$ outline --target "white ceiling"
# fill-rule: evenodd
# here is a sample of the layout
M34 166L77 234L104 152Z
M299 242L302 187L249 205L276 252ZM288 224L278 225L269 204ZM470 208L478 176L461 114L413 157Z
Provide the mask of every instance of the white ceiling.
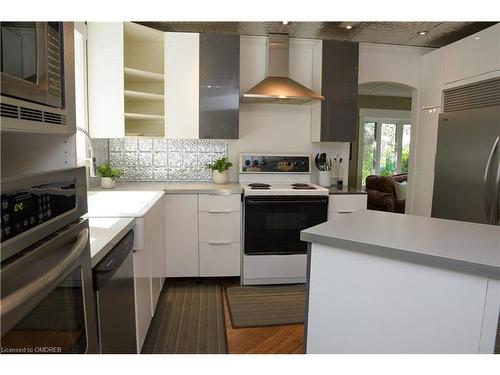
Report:
M293 38L310 38L326 40L342 40L356 42L379 43L438 48L477 32L494 24L496 22L291 22L284 26L281 22L138 22L163 31L212 33L250 35L267 35L271 33L284 33ZM419 35L419 31L427 31L426 35ZM346 25L353 25L350 30L346 29Z

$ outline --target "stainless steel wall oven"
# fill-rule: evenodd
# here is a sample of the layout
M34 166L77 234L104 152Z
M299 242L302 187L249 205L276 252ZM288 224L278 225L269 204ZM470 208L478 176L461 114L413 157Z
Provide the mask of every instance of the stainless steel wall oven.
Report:
M98 353L97 314L92 282L92 270L90 254L88 221L79 218L87 212L85 176L85 169L81 167L2 180L1 211L1 223L0 306L1 332L0 349L4 353Z

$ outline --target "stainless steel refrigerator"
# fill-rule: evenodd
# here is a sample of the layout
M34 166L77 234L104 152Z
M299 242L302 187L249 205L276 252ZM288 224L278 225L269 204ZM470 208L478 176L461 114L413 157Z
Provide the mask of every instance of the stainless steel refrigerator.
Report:
M500 105L486 107L451 111L440 114L439 119L432 211L432 216L441 218L496 225L500 225Z

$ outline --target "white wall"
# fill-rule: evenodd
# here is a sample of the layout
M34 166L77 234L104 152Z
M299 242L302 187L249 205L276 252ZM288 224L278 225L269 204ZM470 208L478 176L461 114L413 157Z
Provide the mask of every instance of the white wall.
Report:
M388 45L380 44L360 43L359 58L359 74L358 76L359 84L370 82L393 82L407 85L413 88L411 117L412 127L411 132L409 170L408 175L408 189L407 196L406 213L412 213L415 175L415 167L416 163L414 151L416 147L416 143L418 124L418 91L420 87L420 72L421 56L433 50L428 48Z
M412 87L418 90L420 83L420 56L432 50L427 48L364 43L360 43L359 52L359 73L358 78L359 84L370 82L394 82L404 84Z
M239 140L228 140L228 156L235 166L230 169L230 179L235 182L238 178L238 172L239 154L243 152L296 153L308 153L313 156L320 151L333 155L340 153L343 160L347 162L349 157L349 143L312 143L311 138L311 104L293 105L258 103L240 103L239 132ZM250 36L242 36L240 40L240 93L242 94L266 77L266 37ZM302 39L290 39L290 77L308 87L312 87L312 48L319 41ZM347 184L348 167L346 162L344 169L344 180ZM317 182L317 171L313 168L313 182Z
M293 105L250 103L240 103L240 139L228 141L228 156L235 166L230 171L230 179L235 182L238 177L238 153L251 151L258 152L309 153L314 156L318 152L326 152L332 156L339 152L346 163L344 167L344 180L347 184L349 149L349 143L312 143L311 138L311 104ZM431 50L424 48L361 43L359 53L359 83L382 81L402 83L418 90L420 75L420 56ZM242 36L240 40L240 93L243 93L266 77L266 37L254 36ZM291 38L290 43L290 74L291 78L308 87L312 87L313 77L313 48L318 40L298 39ZM317 182L317 172L314 167L313 182ZM410 160L410 174L412 164Z

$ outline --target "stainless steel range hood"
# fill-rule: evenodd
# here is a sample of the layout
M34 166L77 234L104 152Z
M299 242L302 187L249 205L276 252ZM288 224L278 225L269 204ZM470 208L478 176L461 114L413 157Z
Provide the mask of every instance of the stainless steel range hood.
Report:
M324 100L323 96L289 78L289 40L288 35L276 34L269 34L267 41L267 77L244 94L241 99L242 102L261 102L287 104L303 104L313 100Z

